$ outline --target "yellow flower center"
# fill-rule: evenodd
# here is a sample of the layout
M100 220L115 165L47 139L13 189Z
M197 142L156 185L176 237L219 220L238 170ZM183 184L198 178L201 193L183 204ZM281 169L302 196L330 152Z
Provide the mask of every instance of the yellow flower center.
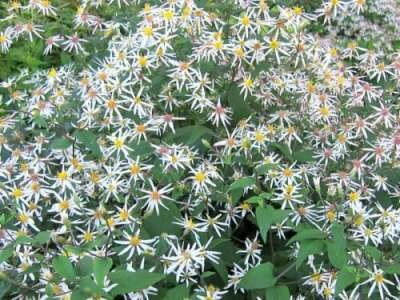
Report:
M358 192L352 192L348 194L348 197L351 203L352 201L352 203L357 202L360 198L360 196Z
M221 39L217 39L214 43L214 48L218 50L221 50L223 48L224 44L222 40Z
M114 145L116 149L121 149L124 145L124 140L120 138L116 138L114 142Z
M241 20L241 24L246 27L250 25L250 18L248 16L244 16Z
M136 132L141 133L139 134L145 133L146 128L144 124L140 124L136 126Z
M30 218L27 214L23 213L20 213L20 215L19 213L17 217L18 221L19 221L24 224L28 223L28 222Z
M174 17L174 12L171 10L166 10L163 14L164 19L167 21L171 21Z
M143 31L144 36L148 38L152 37L154 33L153 30L154 29L150 26L148 26L144 28Z
M206 178L206 174L204 172L200 171L196 173L195 176L195 180L200 183L204 182Z
M126 209L122 209L124 210L121 210L119 214L119 218L123 221L127 221L129 218L129 213Z
M23 191L19 188L15 188L13 192L12 193L13 197L17 199L18 199L23 196Z
M140 245L141 241L140 237L138 236L140 235L133 235L135 236L131 236L130 241L129 241L131 246L135 247L139 245Z
M384 281L384 277L382 273L377 273L375 276L375 282L378 284L382 284Z
M147 56L139 56L138 60L138 64L143 68L143 67L147 66L148 62L148 60Z
M141 169L139 165L138 164L135 164L131 165L130 171L132 175L136 175L140 173L141 171Z
M68 179L68 175L66 171L60 171L62 172L58 172L57 176L58 180L63 181L67 180Z
M271 49L275 50L279 48L280 44L280 42L275 39L272 39L269 46L270 46Z
M65 211L70 208L69 201L65 199L61 201L60 200L59 207L62 211Z

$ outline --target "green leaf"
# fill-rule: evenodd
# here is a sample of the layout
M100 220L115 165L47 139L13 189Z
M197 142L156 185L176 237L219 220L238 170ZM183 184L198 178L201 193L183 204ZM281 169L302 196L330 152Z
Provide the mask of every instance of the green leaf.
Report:
M324 251L324 245L323 241L319 240L305 240L300 243L300 247L296 261L296 268L298 269L307 258L309 255L314 254L318 254Z
M199 143L201 144L201 139L203 138L207 140L207 138L209 138L214 135L214 132L207 127L199 125L192 125L194 126L189 126L183 127L176 129L175 133L168 135L167 139L174 141L178 143L183 143L187 145L193 145Z
M108 273L112 266L112 259L108 258L96 258L93 263L93 271L96 282L100 287L104 287L104 279L105 277Z
M323 239L327 236L324 233L317 229L307 229L300 231L294 236L289 240L287 244L288 244L292 243L296 241L300 241L314 239Z
M81 278L77 287L73 292L72 299L70 300L82 300L90 298L98 298L107 297L107 294L88 276L84 276L86 277Z
M273 265L270 263L263 263L249 270L241 280L238 286L239 288L243 288L247 290L257 289L261 289L271 287L275 285L277 279L273 275Z
M272 142L270 145L280 151L289 161L293 161L294 160L291 152L287 144Z
M16 243L19 244L28 244L32 242L32 239L29 237L25 235L21 235L16 238Z
M152 236L158 235L162 235L164 233L172 234L176 235L181 233L181 228L177 225L170 221L180 216L180 211L174 203L168 202L164 205L169 209L161 208L158 216L154 211L151 215L145 217L143 221L143 226L147 233L148 233Z
M97 143L97 139L96 135L92 132L88 130L78 130L74 132L74 136L83 144L97 157L101 157L102 155L101 149Z
M76 272L78 276L83 277L88 276L93 273L93 263L94 259L92 257L88 256L83 256L76 265ZM68 249L66 250L72 252L72 249ZM80 253L82 252L77 252Z
M162 299L163 300L177 300L184 299L189 297L190 289L183 284L181 285L179 285L173 288L168 290L166 294Z
M145 141L145 140L139 143L135 142L130 143L129 146L132 150L131 154L129 155L133 158L137 158L135 157L139 156L142 158L147 156L153 153L154 150L149 141Z
M349 269L345 268L345 269L340 270L337 275L337 279L335 291L335 295L337 295L341 293L342 291L355 282L356 274Z
M281 222L286 218L290 211L286 210L275 209L271 206L269 205L265 207L257 207L256 212L256 218L257 224L259 228L261 236L265 243L266 239L267 233L271 225L277 223Z
M56 272L60 275L66 279L71 281L75 279L75 272L72 264L66 256L57 256L59 257L55 257L52 261L52 265Z
M9 246L1 250L0 251L0 263L5 261L14 254L13 253L14 250L12 246Z
M382 260L382 254L380 250L373 246L368 245L364 247L365 252L371 257L378 262Z
M280 286L276 286L269 288L266 289L266 300L289 300L290 296L290 292L287 286L281 285Z
M55 149L66 149L72 145L72 142L69 140L65 138L56 138L51 142L50 147L50 148Z
M249 106L249 99L245 100L244 99L244 95L242 95L241 96L239 87L235 84L229 84L225 89L227 90L226 95L229 105L232 109L233 113L233 119L236 123L237 122L248 117L251 113L252 111Z
M346 251L346 241L345 237L344 228L342 224L334 223L332 226L333 241L326 241L329 259L333 266L337 268L342 268L346 264L348 259L348 255Z
M45 244L50 241L51 236L51 232L49 231L43 231L39 233L34 237L33 242L36 244Z
M392 264L386 267L384 267L382 268L385 273L394 274L400 274L400 265L399 263L395 264L397 263L393 264Z
M256 182L255 178L249 177L245 177L238 180L237 180L230 185L228 189L228 192L236 189L243 189L247 187L249 187L255 184Z
M155 284L165 278L165 275L157 273L150 272L143 270L139 270L134 272L124 271L118 271L112 272L108 275L112 282L118 284L116 287L111 290L112 294L115 295L123 294L131 292L137 292Z
M313 154L312 150L311 150L305 149L307 150L301 150L293 153L293 159L299 162L312 162L316 160L313 158Z

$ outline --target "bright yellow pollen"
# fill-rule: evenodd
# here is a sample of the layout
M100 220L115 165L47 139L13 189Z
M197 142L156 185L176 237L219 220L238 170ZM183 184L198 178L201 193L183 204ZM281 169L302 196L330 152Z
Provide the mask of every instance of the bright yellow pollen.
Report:
M19 221L24 224L28 223L28 222L30 218L27 214L23 213L20 213L20 215L19 213L17 217L18 221Z
M358 201L360 198L360 196L358 192L352 192L348 194L348 197L351 203L352 201L353 203Z
M142 67L144 67L148 65L148 60L147 56L139 56L138 60L138 64Z
M314 273L311 277L311 281L315 283L320 282L321 280L321 274L319 273Z
M250 18L248 16L244 16L241 20L241 24L244 26L246 26L246 27L250 25Z
M119 218L123 221L127 221L129 218L129 213L126 209L122 209L124 210L121 210L119 214Z
M320 113L323 117L326 117L330 116L330 111L328 106L326 105L323 106L319 109Z
M326 216L329 221L330 222L334 221L334 220L336 217L336 212L333 210L329 210L326 214Z
M200 171L198 171L195 175L195 180L200 183L204 182L206 178L206 174L204 172Z
M303 11L304 10L300 7L294 7L293 10L296 15L301 15Z
M182 15L183 17L187 17L191 14L192 10L191 8L186 6L182 11Z
M235 55L240 58L244 57L245 54L242 47L239 47L235 49Z
M87 231L87 233L86 231L83 235L83 238L85 242L89 242L93 240L93 235L92 233Z
M61 201L60 201L59 205L58 203L60 209L63 211L65 211L70 208L69 201L65 199Z
M138 236L140 235L134 235L133 237L132 235L129 241L131 246L136 247L139 245L140 245L141 241L140 237Z
M218 49L216 50L221 50L223 48L224 44L222 41L223 40L217 39L214 43L214 48Z
M356 226L360 226L364 223L364 219L362 215L356 215L354 219L354 223Z
M271 49L275 50L279 48L280 44L280 42L275 39L272 39L269 46L270 46Z
M124 145L124 140L120 138L116 138L114 142L114 145L116 149L121 149Z
M244 85L248 88L254 87L253 86L253 80L249 78L244 80Z
M55 78L57 76L57 72L55 68L51 68L51 69L48 74L48 77L53 78Z
M13 192L12 193L13 197L17 199L23 196L23 191L19 188L15 188Z
M263 132L259 130L258 129L255 133L255 140L258 142L264 142L265 140L265 136Z
M149 38L153 36L154 32L153 33L153 28L150 26L146 27L143 30L143 32L144 36Z
M66 171L60 171L62 172L58 172L57 176L58 180L63 181L67 180L68 179L68 175Z
M324 296L326 297L330 297L332 294L332 289L327 287L325 287L323 291Z
M2 44L6 42L7 38L4 34L2 35L0 35L0 44Z
M174 12L171 10L166 10L163 14L164 19L167 21L171 21L174 17Z

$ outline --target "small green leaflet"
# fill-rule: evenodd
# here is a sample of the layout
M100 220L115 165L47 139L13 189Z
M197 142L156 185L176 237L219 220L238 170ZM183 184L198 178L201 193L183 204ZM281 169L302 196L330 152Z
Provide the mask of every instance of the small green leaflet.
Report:
M328 256L330 261L334 267L338 268L342 268L346 264L348 259L348 255L346 251L346 242L344 230L343 225L336 223L332 224L332 233L333 237L332 241L326 241L326 244L328 252Z
M127 293L132 292L136 292L144 289L155 284L165 278L165 275L157 273L150 272L142 270L139 270L134 272L124 271L118 271L112 272L108 275L112 282L118 285L110 291L114 295L118 295Z
M305 240L301 242L300 243L300 247L296 261L296 268L298 269L303 263L307 258L309 255L314 254L318 254L324 251L324 246L325 246L322 240Z
M9 246L1 250L0 251L0 263L5 261L14 254L13 253L14 250L12 246Z
M317 229L305 229L298 232L298 233L289 240L287 244L290 244L296 241L308 240L317 239L322 239L326 238L326 234Z
M257 207L256 212L256 218L257 224L259 228L261 236L265 243L266 239L267 233L271 225L277 223L282 222L287 216L289 212L290 211L286 210L275 209L271 206L269 205L265 207Z
M254 185L256 182L255 178L249 177L245 177L233 182L230 186L229 185L228 192L234 190L239 189L243 189L250 186Z
M72 145L72 142L69 140L65 138L56 138L51 142L50 147L53 149L58 149L62 150L66 149Z
M104 287L104 279L105 277L108 273L112 266L112 260L109 258L96 258L93 263L93 271L95 278L96 282L100 287Z
M290 298L290 292L287 286L281 285L280 286L276 286L269 288L266 289L266 300L289 300Z
M184 284L180 285L179 285L171 289L168 289L167 293L165 295L162 299L163 300L173 300L184 299L189 297L190 289Z
M273 265L270 263L263 263L249 270L241 280L238 286L239 288L243 288L247 290L257 289L261 289L271 287L275 285L277 279L273 275Z
M97 138L95 134L88 130L78 130L74 132L74 136L76 137L78 141L85 145L96 157L101 157L102 155L101 149L97 143Z
M335 295L337 295L339 294L345 289L356 281L356 273L355 269L353 272L351 269L345 268L341 270L340 270L337 275L337 280L336 284Z
M68 280L74 280L75 278L75 272L72 264L66 256L58 256L53 259L52 262L53 267L57 273L63 277Z

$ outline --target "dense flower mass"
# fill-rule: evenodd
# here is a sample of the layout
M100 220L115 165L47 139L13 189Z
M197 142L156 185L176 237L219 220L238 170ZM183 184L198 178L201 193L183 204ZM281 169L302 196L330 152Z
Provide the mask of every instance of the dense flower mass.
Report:
M83 0L79 1L13 0L0 6L0 57L2 61L16 57L24 45L34 44L49 67L23 69L0 80L0 298L9 299L267 299L400 299L400 4L394 0L341 0L317 1L231 0L222 1L192 0L142 1L138 0Z

